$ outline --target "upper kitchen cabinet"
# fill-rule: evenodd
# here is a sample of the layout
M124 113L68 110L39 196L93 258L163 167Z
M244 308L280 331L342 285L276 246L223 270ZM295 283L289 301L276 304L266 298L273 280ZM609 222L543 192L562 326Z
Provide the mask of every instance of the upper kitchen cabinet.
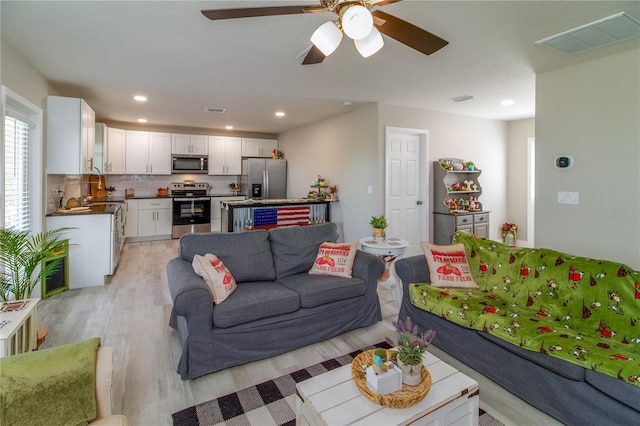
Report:
M94 171L95 113L83 99L53 96L48 96L46 100L46 108L47 174L90 174Z
M237 137L209 136L208 140L209 144L209 175L241 175L242 157L241 152L242 148L241 139Z
M95 128L95 153L94 158L96 166L100 169L103 174L125 174L125 131L121 129L111 128L102 123L96 123Z
M278 148L278 140L268 139L242 138L242 157L267 157L271 158L273 150Z
M125 166L126 174L138 174L167 175L171 175L171 134L154 132L138 131L125 131Z
M172 154L201 155L208 155L208 137L203 135L172 134Z

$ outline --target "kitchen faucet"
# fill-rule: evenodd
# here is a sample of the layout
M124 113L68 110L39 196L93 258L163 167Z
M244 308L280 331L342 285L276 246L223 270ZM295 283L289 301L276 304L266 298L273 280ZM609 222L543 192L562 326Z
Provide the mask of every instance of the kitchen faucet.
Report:
M98 173L99 178L98 183L97 189L99 190L102 189L102 175L100 171L97 167L94 167L94 168Z

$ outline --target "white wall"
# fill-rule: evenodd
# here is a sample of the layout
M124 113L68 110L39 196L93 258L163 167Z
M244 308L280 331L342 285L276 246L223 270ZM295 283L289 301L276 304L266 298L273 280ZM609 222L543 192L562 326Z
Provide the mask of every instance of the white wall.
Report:
M382 104L377 104L364 107L349 113L283 133L279 135L279 146L289 161L289 174L288 197L304 196L318 173L327 178L330 184L337 184L340 201L332 206L332 220L338 223L345 241L355 240L370 234L369 220L371 216L384 213L384 126L393 126L429 130L430 160L436 160L441 157L458 157L474 161L483 171L479 179L483 188L482 200L485 209L492 211L491 220L491 238L500 239L499 228L505 217L507 126L505 122ZM374 194L368 195L367 188L371 184Z
M530 239L527 223L527 196L528 174L528 139L535 136L535 119L531 118L508 122L507 172L507 184L506 207L507 214L505 222L515 223L518 227L518 241L527 243Z
M506 197L507 129L506 122L412 108L381 104L379 118L380 143L384 148L384 126L393 126L429 130L429 158L432 168L432 162L445 157L461 158L466 161L472 161L482 172L477 179L483 190L480 200L484 210L491 211L490 220L490 238L501 240L499 228L506 218ZM380 183L384 178L383 151L382 150ZM430 197L430 211L432 211L432 201ZM429 214L430 224L433 216ZM434 235L432 228L429 235ZM431 181L431 189L435 183ZM430 168L429 175L433 172Z
M353 241L370 234L369 220L371 216L384 213L379 202L381 194L380 180L377 114L378 106L374 104L306 126L283 133L278 136L279 146L288 161L288 197L292 198L307 196L311 184L319 174L326 179L329 185L338 185L338 201L331 204L331 220L337 223L344 241ZM370 184L375 188L372 195L367 195L367 188Z
M636 269L640 268L640 48L537 75L536 104L536 175L535 246L549 247L573 254L622 262ZM561 205L557 203L557 191L579 191L579 205ZM576 163L572 169L557 170L553 164L555 157L561 154L571 154Z
M3 41L1 43L1 56L0 60L1 66L1 83L39 107L44 107L44 98L49 94L55 94L55 88L49 84L47 80L29 63L24 58L24 57L11 48L8 44Z

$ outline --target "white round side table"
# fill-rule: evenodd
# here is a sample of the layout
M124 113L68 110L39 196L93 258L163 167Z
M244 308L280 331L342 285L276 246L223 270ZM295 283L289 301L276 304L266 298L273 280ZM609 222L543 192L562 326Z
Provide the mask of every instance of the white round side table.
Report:
M402 298L402 291L401 286L397 279L393 268L393 264L395 260L403 255L409 244L408 241L393 237L386 238L386 241L378 240L371 237L367 237L359 240L361 250L378 256L385 262L386 267L384 272L378 281L380 285L391 287L394 298L400 305Z

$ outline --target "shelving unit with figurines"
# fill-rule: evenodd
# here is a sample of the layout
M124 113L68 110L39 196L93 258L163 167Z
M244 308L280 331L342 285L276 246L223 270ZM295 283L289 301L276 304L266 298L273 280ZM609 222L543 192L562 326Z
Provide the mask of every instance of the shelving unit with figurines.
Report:
M482 171L476 167L474 163L455 158L444 158L434 162L434 212L441 213L472 212L478 212L482 210L482 206L478 198L482 195L482 188L479 183L478 179Z
M441 158L433 164L434 189L433 195L434 235L434 244L450 244L453 233L460 231L470 232L483 238L489 238L489 228L490 212L484 210L479 198L482 194L482 188L479 181L479 177L482 171L476 167L473 162L455 158Z

